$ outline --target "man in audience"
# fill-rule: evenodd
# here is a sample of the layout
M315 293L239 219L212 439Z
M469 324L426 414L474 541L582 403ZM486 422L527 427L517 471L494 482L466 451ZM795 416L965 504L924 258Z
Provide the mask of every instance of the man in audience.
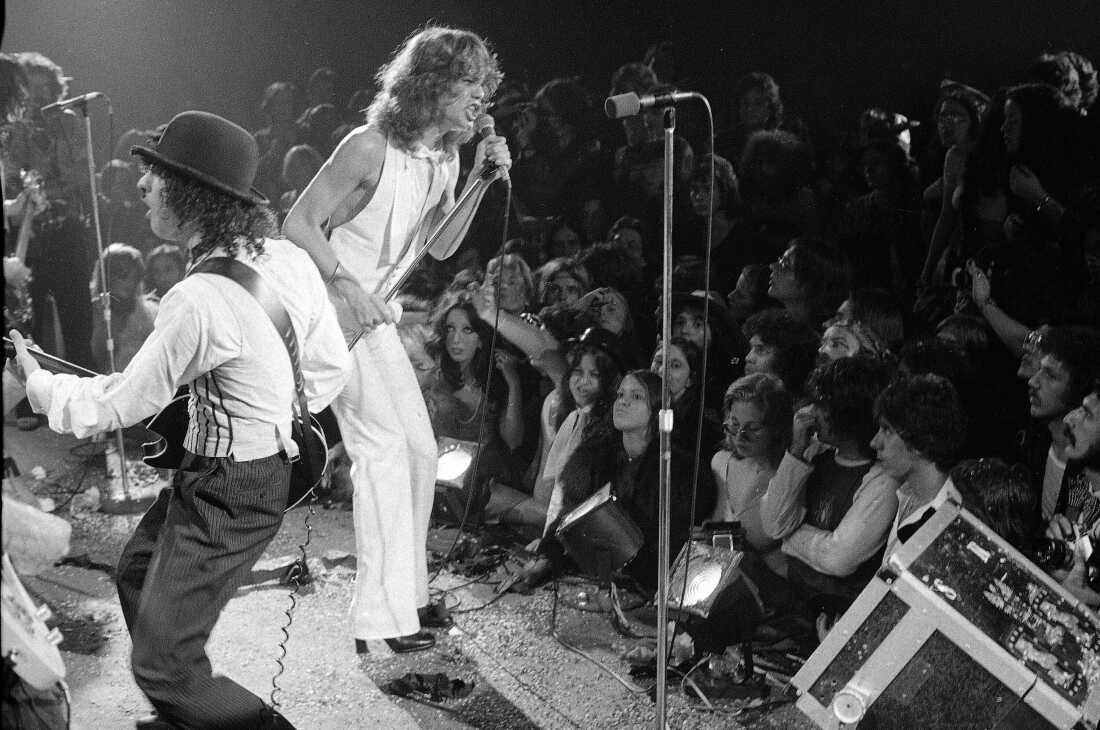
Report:
M1070 487L1066 507L1051 519L1046 532L1047 537L1071 543L1074 549L1074 562L1068 572L1064 570L1055 571L1055 575L1070 592L1094 609L1100 606L1097 574L1100 570L1100 563L1095 552L1089 556L1089 547L1093 551L1100 549L1100 379L1097 379L1079 405L1064 418L1067 440L1065 453L1071 464L1080 467L1079 476Z
M966 418L954 386L945 378L934 375L919 375L899 378L892 383L878 396L875 408L879 429L871 443L881 468L901 485L898 491L898 510L887 540L884 562L899 543L904 542L948 499L962 500L947 474L957 460L966 436Z
M1045 432L1040 432L1040 443L1048 443L1049 447L1041 461L1033 455L1031 463L1026 463L1036 476L1041 475L1041 507L1044 520L1050 519L1065 503L1066 495L1064 480L1069 440L1063 419L1076 405L1080 404L1092 382L1100 375L1100 332L1091 328L1076 326L1052 327L1042 338L1038 346L1040 354L1039 369L1028 381L1030 416L1045 427ZM1043 453L1040 447L1027 450L1031 454Z

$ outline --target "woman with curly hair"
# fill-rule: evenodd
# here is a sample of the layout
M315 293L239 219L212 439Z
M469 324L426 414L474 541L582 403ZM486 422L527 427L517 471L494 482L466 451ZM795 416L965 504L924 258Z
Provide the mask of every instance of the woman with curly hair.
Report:
M363 334L353 348L355 367L348 386L333 405L352 467L359 566L352 614L356 639L386 639L395 652L416 651L434 646L434 637L419 630L424 625L449 626L429 603L425 543L434 494L437 448L423 398L394 326L395 317L383 294L409 266L429 235L457 205L458 146L474 137L474 124L502 79L496 58L481 38L468 31L431 25L411 35L377 76L380 88L369 109L366 123L345 137L290 210L284 226L287 236L308 251L344 312L344 329ZM481 186L455 212L430 251L435 258L449 258L462 241L487 187ZM511 164L505 138L490 134L477 144L472 169L503 171ZM470 175L465 185L469 189L482 175Z

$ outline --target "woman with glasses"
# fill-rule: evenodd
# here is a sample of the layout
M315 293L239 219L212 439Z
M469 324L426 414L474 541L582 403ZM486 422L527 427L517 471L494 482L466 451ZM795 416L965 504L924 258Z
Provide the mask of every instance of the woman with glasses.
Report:
M723 430L725 438L721 448L711 459L711 468L717 487L717 498L711 521L740 521L748 545L764 555L765 562L774 570L780 571L783 561L782 554L775 550L779 542L765 533L761 525L760 502L790 440L790 424L792 416L792 398L777 377L759 373L742 377L732 384L725 395Z

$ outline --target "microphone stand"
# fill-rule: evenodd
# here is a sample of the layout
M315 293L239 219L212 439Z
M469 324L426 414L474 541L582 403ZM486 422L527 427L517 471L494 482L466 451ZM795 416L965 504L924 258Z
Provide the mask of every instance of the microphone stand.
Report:
M94 157L91 121L87 108L89 99L85 98L73 105L81 110L84 121L85 140L93 218L97 249L97 260L98 276L101 291L97 295L102 304L109 372L116 373L116 367L112 326L112 313L107 280L100 220L100 214ZM129 498L128 472L123 432L121 425L115 432L116 446L119 456L122 487L125 497Z
M662 292L661 297L662 306L661 339L662 367L661 409L659 413L659 467L658 556L657 627L656 728L662 730L666 729L666 683L668 651L667 602L668 573L670 546L670 488L671 434L674 425L668 374L670 357L672 286L672 239L675 108L669 107L664 110L664 163Z

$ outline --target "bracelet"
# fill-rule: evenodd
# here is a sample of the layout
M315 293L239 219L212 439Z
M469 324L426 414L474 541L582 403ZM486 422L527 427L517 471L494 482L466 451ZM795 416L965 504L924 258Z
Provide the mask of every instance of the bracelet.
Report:
M341 266L339 260L329 277L325 281L326 286L331 285L336 279L340 270Z
M1035 211L1036 214L1041 214L1044 207L1050 203L1053 199L1052 195L1046 194L1036 206Z

